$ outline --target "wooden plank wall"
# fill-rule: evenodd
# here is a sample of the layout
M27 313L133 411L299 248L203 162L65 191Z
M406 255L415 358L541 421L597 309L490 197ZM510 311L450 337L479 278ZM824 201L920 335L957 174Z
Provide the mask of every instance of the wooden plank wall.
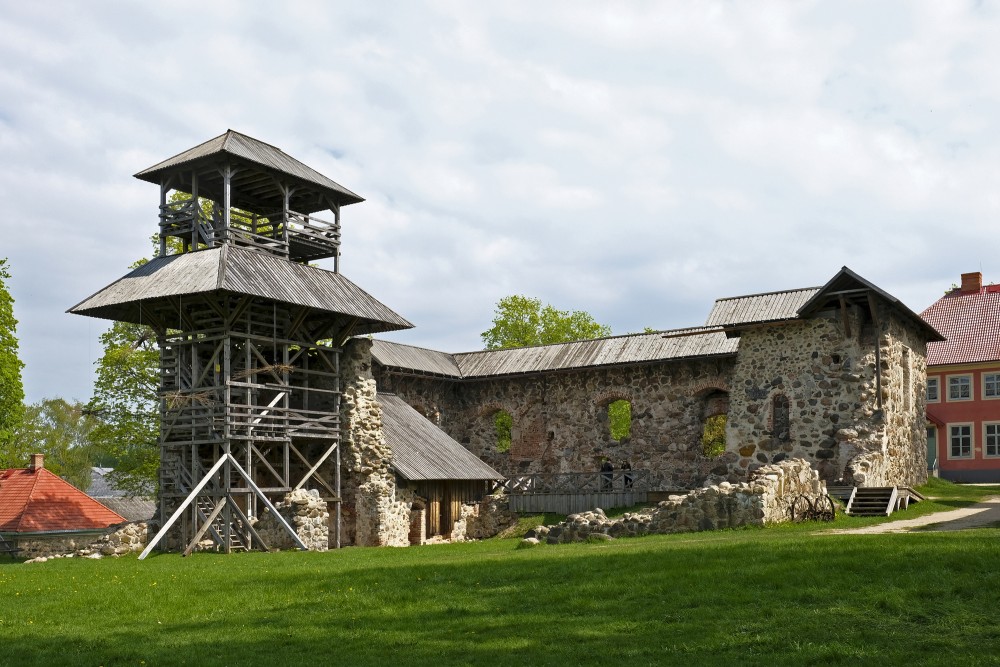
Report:
M647 502L647 491L632 491L630 492L617 492L566 494L544 494L510 495L510 510L514 512L523 512L532 513L549 512L561 514L572 514L591 510L598 507L605 510L620 507L630 507L640 503Z
M461 517L461 505L466 502L478 502L488 493L487 482L481 480L459 481L421 481L416 486L416 493L426 499L426 538L439 535L449 538L455 521Z

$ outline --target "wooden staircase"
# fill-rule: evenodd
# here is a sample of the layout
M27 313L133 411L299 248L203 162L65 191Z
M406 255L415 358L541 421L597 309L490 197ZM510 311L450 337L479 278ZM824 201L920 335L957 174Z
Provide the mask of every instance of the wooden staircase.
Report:
M846 509L846 513L852 516L888 516L897 508L898 492L897 487L865 487L856 488L851 501Z

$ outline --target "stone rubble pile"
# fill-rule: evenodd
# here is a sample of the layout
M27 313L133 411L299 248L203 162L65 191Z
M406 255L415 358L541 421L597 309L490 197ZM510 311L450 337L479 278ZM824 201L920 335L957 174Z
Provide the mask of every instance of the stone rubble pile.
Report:
M527 533L524 538L531 543L544 542L551 544L642 535L700 531L777 523L790 520L790 504L801 494L814 500L827 491L817 472L803 459L788 459L776 464L764 466L752 473L748 482L733 484L725 482L692 491L684 495L675 495L653 507L633 513L626 513L619 519L609 519L601 509L570 515L562 523L552 526L542 526Z

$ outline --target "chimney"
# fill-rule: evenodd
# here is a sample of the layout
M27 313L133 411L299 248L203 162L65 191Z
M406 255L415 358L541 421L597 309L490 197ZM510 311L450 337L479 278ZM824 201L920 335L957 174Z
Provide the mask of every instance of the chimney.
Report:
M972 273L963 273L961 276L961 293L965 294L972 293L978 293L982 291L982 272L974 272Z
M37 453L30 455L29 471L36 471L44 468L44 454Z

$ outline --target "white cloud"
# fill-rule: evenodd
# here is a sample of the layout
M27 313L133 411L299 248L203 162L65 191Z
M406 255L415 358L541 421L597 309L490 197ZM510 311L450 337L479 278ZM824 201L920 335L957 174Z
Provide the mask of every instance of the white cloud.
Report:
M992 7L954 3L723 3L435 2L397 4L290 1L277 14L268 2L113 3L9 3L0 18L0 193L5 203L0 256L10 256L29 399L60 393L86 399L100 322L64 315L64 309L121 275L132 260L148 252L148 238L156 229L157 188L130 178L138 170L231 128L274 144L368 199L344 210L344 273L420 327L394 338L449 349L474 349L499 297L512 293L532 294L563 308L589 310L619 331L698 324L718 296L820 284L845 263L920 310L963 271L982 267L987 280L1000 280L1000 267L990 246L1000 208L1000 141L991 130L1000 110L999 19Z

